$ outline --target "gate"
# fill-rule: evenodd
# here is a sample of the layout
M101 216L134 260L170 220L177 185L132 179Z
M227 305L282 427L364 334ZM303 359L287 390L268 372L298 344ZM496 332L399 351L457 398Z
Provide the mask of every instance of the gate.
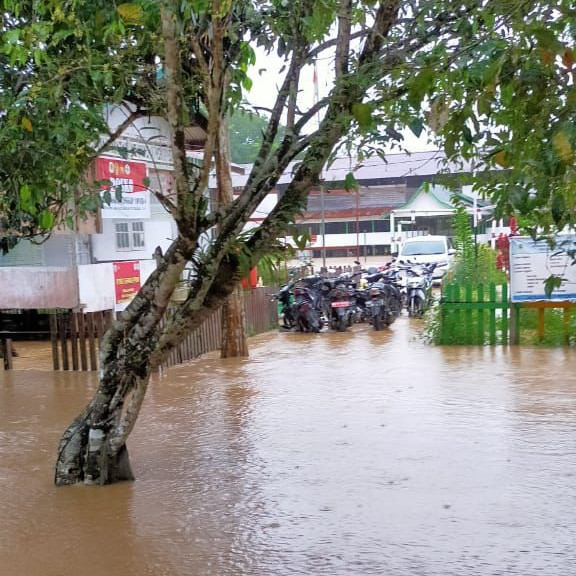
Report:
M444 286L440 303L440 331L439 344L466 344L470 345L499 344L507 345L509 341L508 335L510 307L508 301L508 288L506 284L497 285L493 284L483 285L461 284L454 283Z

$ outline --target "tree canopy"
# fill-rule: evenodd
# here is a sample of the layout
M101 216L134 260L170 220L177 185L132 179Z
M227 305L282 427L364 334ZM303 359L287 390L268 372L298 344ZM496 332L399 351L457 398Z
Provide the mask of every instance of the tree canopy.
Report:
M0 41L0 231L6 239L45 231L59 221L100 201L82 183L87 167L123 130L111 134L103 119L104 105L131 101L134 116L145 114L163 115L170 125L175 189L156 197L173 217L179 234L142 289L104 338L100 355L101 368L99 392L64 434L57 461L56 483L105 483L128 478L126 442L144 397L150 373L177 344L183 334L196 326L231 293L245 269L266 254L306 205L308 191L318 183L322 170L338 146L345 145L361 158L402 142L401 131L409 127L417 136L426 128L452 159L474 160L480 169L499 168L504 178L489 191L501 214L520 212L548 230L573 223L575 202L574 147L576 143L573 45L575 13L571 0L193 0L140 0L119 4L95 0L3 0ZM240 195L232 201L228 147L228 121L255 80L258 67L255 46L284 60L278 91L271 102L254 166ZM295 159L299 160L277 205L258 227L244 234L245 223ZM330 62L332 88L315 103L301 98L315 61ZM186 154L186 126L199 123L206 132L202 165L191 165ZM195 271L188 298L167 316L168 303L184 267L190 261ZM205 193L211 172L215 172L221 197L210 204ZM208 233L212 239L207 248L199 240Z
M256 158L263 139L268 122L266 117L247 111L239 110L230 117L230 145L231 161L237 164L250 164L254 162ZM277 143L281 140L284 131L280 128Z

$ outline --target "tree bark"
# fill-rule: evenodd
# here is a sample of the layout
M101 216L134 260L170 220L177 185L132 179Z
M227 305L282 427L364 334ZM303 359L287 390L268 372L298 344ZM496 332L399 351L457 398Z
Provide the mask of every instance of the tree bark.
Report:
M222 322L221 327L222 331L221 358L236 357L245 357L249 356L244 305L244 295L241 286L237 284L235 289L223 305L221 316ZM231 176L231 164L229 150L229 124L227 116L224 116L218 130L218 143L216 155L216 169L218 192L218 205L219 209L230 204L233 200L233 186Z
M244 305L244 294L241 286L236 285L235 289L225 302L222 309L222 333L221 358L238 357L249 357L249 352L246 330L246 325Z

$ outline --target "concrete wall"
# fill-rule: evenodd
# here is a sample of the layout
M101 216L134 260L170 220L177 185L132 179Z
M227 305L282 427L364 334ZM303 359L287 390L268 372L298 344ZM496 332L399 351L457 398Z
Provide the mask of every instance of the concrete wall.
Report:
M8 267L0 269L0 309L21 309L62 308L69 309L79 307L79 295L78 284L75 270L71 268L45 267Z
M94 312L113 309L115 305L114 278L113 263L104 263L100 264L78 266L78 278L80 301L84 312Z

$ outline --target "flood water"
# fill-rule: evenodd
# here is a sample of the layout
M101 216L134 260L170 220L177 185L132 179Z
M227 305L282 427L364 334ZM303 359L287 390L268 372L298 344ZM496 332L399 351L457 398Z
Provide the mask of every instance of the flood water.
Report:
M51 372L43 344L18 344L17 370L0 373L0 568L1 576L309 576L570 576L576 569L576 356L572 349L429 347L419 340L420 324L403 316L388 331L374 332L367 326L355 326L350 333L271 333L251 339L251 358L222 360L213 355L170 371L152 381L142 414L128 443L136 481L111 486L55 488L52 483L56 449L61 433L95 391L94 374Z

